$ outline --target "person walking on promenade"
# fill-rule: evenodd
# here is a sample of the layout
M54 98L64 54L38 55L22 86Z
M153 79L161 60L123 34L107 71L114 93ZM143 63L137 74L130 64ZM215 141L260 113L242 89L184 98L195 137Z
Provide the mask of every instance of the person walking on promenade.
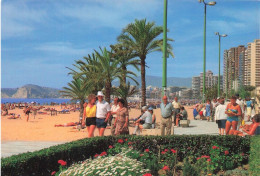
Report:
M208 98L206 105L206 115L205 115L208 122L210 121L211 111L211 103L209 99Z
M240 107L241 109L241 116L238 117L238 127L242 125L242 121L244 120L244 111L245 111L243 99L242 101L241 97L239 97L239 94L236 94L237 99L236 102Z
M111 116L112 118L110 124L111 122L111 135L114 136L115 134L115 129L116 125L115 124L115 120L117 116L116 113L117 115L117 110L119 109L118 100L118 99L116 96L114 99L114 102L112 106L111 107Z
M240 106L236 103L236 96L232 96L230 100L230 103L227 105L225 113L226 113L228 117L227 119L225 131L226 131L226 135L228 135L231 127L232 125L232 129L235 130L237 129L238 120L238 116L241 116L241 110Z
M96 125L98 129L99 133L99 136L104 136L104 132L106 127L107 127L107 123L109 118L111 114L111 109L109 103L103 100L104 96L102 92L103 91L98 91L97 98L98 96L98 100L96 104L97 108L96 113Z
M116 118L115 118L113 126L114 126L115 130L115 135L128 134L129 134L129 130L128 125L129 115L128 110L125 106L125 101L122 99L118 99L117 97L116 101L118 102L118 108L116 112Z
M161 135L164 136L165 134L165 127L166 129L166 135L170 135L171 133L172 121L172 117L174 109L172 103L168 102L168 100L167 96L163 96L163 101L160 105L162 119L161 117ZM174 134L174 131L173 132Z
M178 97L175 97L173 103L172 101L172 105L174 109L173 118L174 116L174 125L177 126L176 121L177 114L180 112L181 105L178 101Z
M252 110L252 105L253 105L251 100L249 99L251 98L246 98L246 103L245 101L247 116L247 121L250 121Z
M84 127L86 125L88 133L88 136L89 138L94 137L94 132L96 125L96 110L97 110L96 106L95 102L96 104L96 96L94 94L90 94L88 97L88 102L89 102L84 109L82 121L82 126Z
M211 103L212 105L212 121L214 121L215 117L216 108L219 104L219 98L220 100L219 96L217 99L214 98Z
M193 110L193 114L194 120L198 120L196 118L199 114L199 104L196 104Z
M224 99L222 96L219 100L219 104L216 108L215 113L215 120L218 125L219 131L219 135L224 135L224 133L226 125L227 118L227 114L225 114L226 109L226 105L224 103Z

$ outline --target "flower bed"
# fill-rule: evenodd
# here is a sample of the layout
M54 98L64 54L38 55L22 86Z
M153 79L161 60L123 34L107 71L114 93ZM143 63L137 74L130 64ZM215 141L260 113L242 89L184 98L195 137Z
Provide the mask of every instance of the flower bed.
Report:
M58 171L60 166L57 162L59 160L63 160L67 162L67 166L83 161L89 158L94 158L95 154L99 154L103 151L107 151L109 155L115 155L121 152L120 148L116 147L116 145L123 145L132 148L134 153L130 156L137 156L131 159L136 159L141 162L144 162L146 168L151 170L152 174L159 171L163 172L167 171L167 167L163 168L165 164L172 172L171 162L167 165L164 163L167 159L162 157L172 154L174 150L176 153L171 160L175 160L177 164L173 163L176 172L182 168L181 164L184 160L184 158L189 158L188 162L192 165L196 162L198 157L211 154L212 146L216 145L222 157L226 157L231 156L232 160L236 161L237 159L242 164L248 163L248 159L250 147L250 137L245 138L233 136L213 136L205 135L187 136L183 135L179 136L178 135L165 137L157 136L127 136L127 141L125 141L126 137L118 136L120 137L113 137L109 136L100 138L101 137L80 140L52 147L35 152L30 153L30 152L1 159L1 175L50 175L54 171ZM243 152L244 154L243 158L234 158L233 156L240 156ZM221 162L223 158L216 159ZM228 150L228 154L224 151ZM223 168L218 168L215 170L222 169ZM214 158L211 157L212 162ZM144 156L140 156L141 153Z
M56 175L62 176L67 175L112 175L112 173L120 175L188 175L210 175L217 174L220 170L223 174L227 170L231 170L242 165L243 161L248 157L243 153L238 154L229 152L230 148L223 147L218 145L213 145L210 149L209 155L203 155L196 158L192 155L186 156L183 164L178 159L178 154L182 152L172 148L167 148L166 145L158 145L157 148L158 148L157 152L151 151L148 147L142 151L138 151L134 149L137 142L129 140L128 138L121 138L114 145L110 145L108 150L94 156L96 159L89 159L81 163L72 165L68 170ZM249 175L246 170L243 175ZM236 172L241 173L243 172L237 171Z

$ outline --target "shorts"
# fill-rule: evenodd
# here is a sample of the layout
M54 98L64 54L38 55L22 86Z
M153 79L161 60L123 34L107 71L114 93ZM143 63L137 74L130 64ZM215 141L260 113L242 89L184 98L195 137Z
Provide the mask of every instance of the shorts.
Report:
M86 126L96 125L96 117L87 117L85 121L87 122L85 122Z
M145 123L144 125L143 123L143 129L151 129L152 128L152 124Z
M106 128L107 127L107 123L105 122L105 118L103 119L100 118L96 118L96 124L97 128Z
M225 129L226 123L227 120L217 120L218 128L220 128Z
M252 110L252 108L251 107L247 107L246 112L247 112L247 116L251 116Z
M236 121L238 122L238 117L236 116L232 117L228 117L227 119L229 122Z

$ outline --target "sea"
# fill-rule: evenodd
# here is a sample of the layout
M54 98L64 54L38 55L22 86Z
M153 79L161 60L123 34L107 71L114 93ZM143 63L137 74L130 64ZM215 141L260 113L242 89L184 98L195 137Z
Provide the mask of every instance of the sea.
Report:
M44 105L48 104L49 105L52 103L58 104L65 103L70 103L72 102L71 99L54 98L1 98L1 103L26 103L30 104L28 103L33 103L35 102L37 104ZM73 101L74 103L76 102L74 101Z

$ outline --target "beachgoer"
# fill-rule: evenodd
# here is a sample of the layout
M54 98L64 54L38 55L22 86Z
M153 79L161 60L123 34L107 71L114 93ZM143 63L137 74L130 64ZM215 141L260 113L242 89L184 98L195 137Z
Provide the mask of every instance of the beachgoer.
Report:
M128 124L129 116L128 110L125 106L125 101L122 99L116 99L116 103L117 101L118 103L119 108L117 109L116 116L114 123L114 125L113 125L115 129L115 135L129 134Z
M174 109L172 103L168 102L168 100L167 96L163 96L163 101L160 105L162 119L161 117L161 135L164 136L165 134L165 127L166 129L166 135L171 135L172 119L172 117Z
M243 99L242 101L241 97L239 97L239 94L236 94L237 99L236 102L240 107L241 109L241 116L238 117L238 127L242 125L242 121L244 121L244 111L245 111Z
M198 120L196 118L199 114L199 104L196 104L193 110L193 114L194 120Z
M111 120L110 124L111 122L111 134L112 136L115 135L115 125L116 127L115 122L115 120L117 116L116 113L117 115L117 110L119 109L118 100L118 99L116 96L114 99L114 102L111 108L111 113L112 115L110 116Z
M103 136L104 134L105 128L107 127L107 123L109 118L111 114L111 109L109 103L103 100L104 96L102 92L103 91L98 91L97 98L98 96L98 100L96 104L97 108L96 115L96 125L98 129L99 133L99 136Z
M227 114L225 114L226 109L226 105L224 103L224 98L220 98L219 100L219 104L216 109L215 114L215 120L218 125L219 131L219 135L224 135L224 133L226 125L227 118Z
M180 111L181 105L178 101L178 97L175 97L173 103L172 101L172 105L174 109L173 113L174 121L174 125L177 126L176 121L176 116Z
M246 105L247 119L247 121L250 121L252 110L252 105L253 105L251 100L249 99L251 98L247 98L245 103Z
M12 116L6 118L11 119L16 119L21 118L20 114L19 113L16 117L15 114L12 114Z
M141 132L140 127L140 123L142 123L143 125L144 121L143 120L139 120L142 116L147 110L147 106L143 106L141 109L141 115L137 118L132 120L135 122L135 128L133 134L134 135L138 134L139 136L140 134L140 130Z
M152 129L155 129L156 127L156 117L154 112L153 111L152 109Z
M211 104L209 99L208 98L206 105L206 115L205 115L208 122L210 121L211 109Z
M260 114L256 114L252 119L252 123L249 125L245 125L242 127L243 126L239 127L242 128L242 132L237 130L231 130L229 131L229 135L237 135L242 136L249 135L253 136L254 135L260 135Z
M142 128L145 129L151 129L152 127L152 114L153 108L151 107L149 107L147 111L135 122L138 123L142 120L144 121L143 125L141 126L141 130Z
M32 107L30 105L29 107L25 107L24 112L27 117L27 123L29 119L29 115L31 112Z
M94 132L96 125L96 114L97 108L95 103L96 101L96 96L94 94L90 94L89 96L88 94L88 102L89 102L84 109L82 121L82 126L84 126L86 125L88 133L88 136L89 138L94 137Z
M56 124L55 127L67 127L76 126L80 124L79 122L68 122L70 123L60 124Z
M232 129L235 130L237 129L238 120L238 116L241 116L241 110L240 106L236 103L236 96L232 96L230 100L230 103L227 105L226 110L225 112L228 116L226 124L226 129L225 127L226 134L229 134L229 131L232 125Z

